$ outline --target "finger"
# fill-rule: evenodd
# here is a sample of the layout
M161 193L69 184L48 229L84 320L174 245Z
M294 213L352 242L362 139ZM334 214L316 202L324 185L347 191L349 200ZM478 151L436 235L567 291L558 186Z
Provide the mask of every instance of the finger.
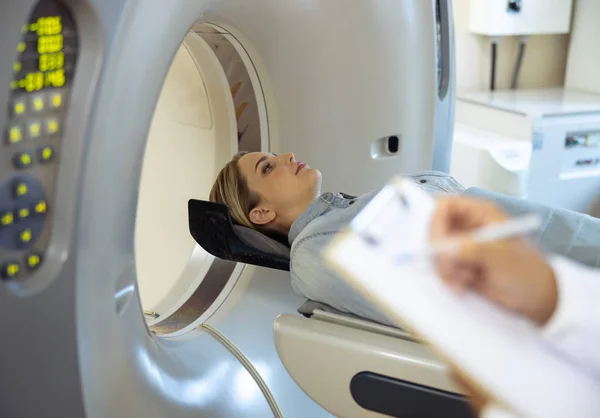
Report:
M456 280L455 271L455 262L450 258L444 257L440 257L437 263L438 273L440 278L442 282L454 292L458 294L462 293L462 283Z
M440 198L437 204L436 210L432 218L430 229L430 240L435 241L440 240L447 237L449 228L451 221L452 212L450 199L446 198Z
M505 220L509 217L504 211L490 202L462 195L460 196L452 196L440 198L432 222L430 233L433 240L446 238L455 234L467 232L482 226Z
M475 276L477 269L473 266L461 262L450 256L445 256L443 255L438 258L436 263L441 280L456 293L461 294L468 288L473 286L474 282L479 278Z

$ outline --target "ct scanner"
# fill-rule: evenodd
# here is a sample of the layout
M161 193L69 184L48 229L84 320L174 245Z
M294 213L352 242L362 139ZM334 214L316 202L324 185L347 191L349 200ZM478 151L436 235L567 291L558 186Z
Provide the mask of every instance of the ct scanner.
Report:
M0 96L6 107L0 116L3 132L0 164L0 415L4 417L271 417L470 416L464 400L439 359L406 332L331 311L294 294L285 271L217 258L195 243L188 229L187 200L205 199L218 169L238 150L291 151L323 172L323 189L358 194L382 185L397 173L429 169L448 171L454 108L453 32L450 0L169 0L4 0L0 17Z

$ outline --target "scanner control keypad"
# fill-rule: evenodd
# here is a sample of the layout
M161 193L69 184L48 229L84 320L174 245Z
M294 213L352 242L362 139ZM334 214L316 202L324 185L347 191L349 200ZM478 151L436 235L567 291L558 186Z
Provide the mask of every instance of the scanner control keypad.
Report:
M45 264L51 236L52 221L55 215L57 178L71 93L71 86L75 71L78 53L78 37L74 20L68 8L61 2L54 0L39 0L29 19L21 28L21 40L15 47L10 99L6 107L6 123L0 137L0 263L0 280L25 280Z

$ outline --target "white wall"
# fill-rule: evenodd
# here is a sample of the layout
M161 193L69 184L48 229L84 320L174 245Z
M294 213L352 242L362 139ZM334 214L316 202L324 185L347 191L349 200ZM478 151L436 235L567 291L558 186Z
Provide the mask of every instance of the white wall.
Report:
M566 85L571 88L588 91L600 94L600 26L599 22L600 14L600 0L577 0L574 11L573 28L567 66Z
M455 26L456 46L457 93L488 90L489 84L490 62L491 52L489 39L471 34L468 30L469 6L469 0L453 0ZM560 86L564 84L565 72L569 41L569 35L547 35L529 37L528 43L521 70L518 88L539 88ZM514 64L518 50L519 37L503 37L500 42L498 49L496 73L496 89L509 88ZM600 6L600 0L578 0L582 2L596 2L596 6ZM600 35L596 35L596 39L600 39ZM600 32L600 26L595 30Z

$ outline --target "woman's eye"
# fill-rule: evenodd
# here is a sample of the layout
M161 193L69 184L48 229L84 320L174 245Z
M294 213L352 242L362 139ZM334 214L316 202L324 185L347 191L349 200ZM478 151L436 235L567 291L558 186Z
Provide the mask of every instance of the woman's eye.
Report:
M273 166L269 163L265 163L263 167L263 174L267 174L268 172L272 170Z

